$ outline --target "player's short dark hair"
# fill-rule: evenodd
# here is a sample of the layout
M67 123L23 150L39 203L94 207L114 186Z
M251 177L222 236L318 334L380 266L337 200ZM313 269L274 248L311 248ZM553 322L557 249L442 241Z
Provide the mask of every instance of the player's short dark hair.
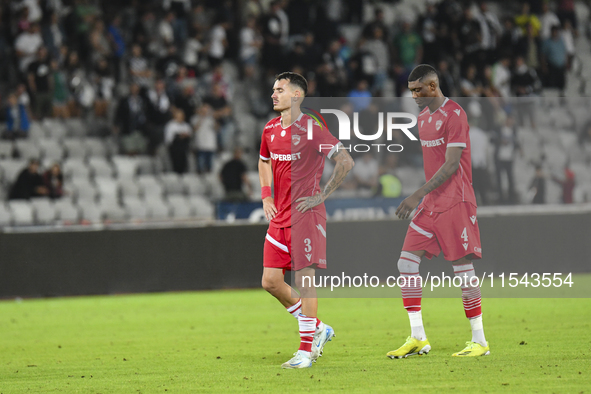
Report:
M308 89L308 84L306 79L301 75L297 73L291 72L284 72L276 75L275 81L284 80L284 79L289 81L289 83L295 85L303 91L306 97Z
M433 76L438 77L436 70L431 65L425 64L420 64L413 69L408 78L408 82L412 82L417 81L422 82L426 77Z

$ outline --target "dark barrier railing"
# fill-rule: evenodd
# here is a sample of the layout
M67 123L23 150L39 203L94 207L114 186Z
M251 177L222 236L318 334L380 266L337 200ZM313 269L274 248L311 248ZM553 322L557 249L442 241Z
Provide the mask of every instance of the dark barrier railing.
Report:
M0 297L14 297L98 294L259 287L262 270L262 256L266 225L237 225L190 228L113 230L109 229L95 231L0 233ZM476 269L491 272L557 272L591 272L591 213L580 214L516 215L485 217L479 219L484 257ZM378 221L335 222L328 224L328 258L329 270L346 271L352 275L361 274L371 266L372 275L397 275L396 264L409 221L384 220ZM426 263L431 271L436 269L451 272L450 264L438 264L444 260L440 257Z

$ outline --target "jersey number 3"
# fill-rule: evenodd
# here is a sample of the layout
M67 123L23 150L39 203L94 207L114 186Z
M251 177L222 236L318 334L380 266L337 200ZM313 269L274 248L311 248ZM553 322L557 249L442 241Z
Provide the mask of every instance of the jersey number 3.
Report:
M308 253L312 250L311 241L309 238L305 238L307 239L304 239L305 249L304 249L306 253Z

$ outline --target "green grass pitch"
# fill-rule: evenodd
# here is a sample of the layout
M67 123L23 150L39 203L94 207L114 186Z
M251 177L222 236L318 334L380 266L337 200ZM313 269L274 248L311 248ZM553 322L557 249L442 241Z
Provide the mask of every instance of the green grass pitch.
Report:
M224 291L44 299L0 301L0 393L156 393L235 392L240 391L289 393L306 392L507 392L574 393L591 392L591 299L483 299L485 332L491 345L492 355L475 359L451 358L470 338L469 324L464 316L460 299L424 299L423 310L426 330L433 348L429 355L399 360L387 359L385 354L403 343L409 332L409 324L400 299L320 299L320 317L335 328L337 337L326 345L324 356L309 370L282 370L280 364L289 359L299 344L296 321L272 297L261 290Z

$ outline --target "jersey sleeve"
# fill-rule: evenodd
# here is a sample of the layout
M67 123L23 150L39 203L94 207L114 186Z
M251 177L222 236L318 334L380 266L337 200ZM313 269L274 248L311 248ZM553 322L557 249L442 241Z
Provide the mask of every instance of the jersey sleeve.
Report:
M459 108L449 112L447 126L448 130L447 147L457 147L466 148L468 144L469 140L469 127L466 114L461 108Z
M262 136L261 140L260 153L260 158L266 161L271 159L270 158L270 153L267 142L266 134L266 130L264 130Z
M340 141L330 133L326 126L321 127L314 121L313 132L313 138L314 148L319 152L325 155L329 158L336 152L337 148L340 143Z

